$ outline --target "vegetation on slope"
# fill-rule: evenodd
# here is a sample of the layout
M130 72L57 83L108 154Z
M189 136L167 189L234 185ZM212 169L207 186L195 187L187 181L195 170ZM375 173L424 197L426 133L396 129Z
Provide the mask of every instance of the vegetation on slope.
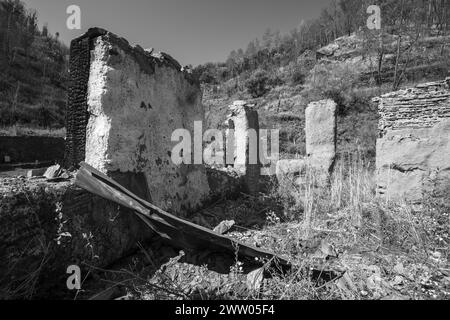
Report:
M206 84L221 84L240 75L242 81L248 79L260 70L264 70L269 74L278 67L295 66L291 80L295 82L301 80L302 62L302 54L309 50L314 51L345 35L349 36L356 32L363 33L366 39L363 44L365 50L384 50L379 41L379 35L397 35L402 37L401 42L409 42L412 36L423 38L433 33L443 35L448 32L450 17L450 3L440 0L404 0L400 1L388 0L369 1L365 0L334 0L329 8L324 8L319 18L309 21L302 21L299 26L287 34L281 35L279 31L266 30L261 40L257 39L250 42L246 50L240 49L231 52L226 62L220 63L206 63L195 68L195 72L199 75L201 81ZM366 11L369 6L375 4L380 6L382 23L381 30L368 30L366 25L369 15ZM268 78L277 83L276 74Z
M18 0L0 0L0 67L2 71L0 75L0 127L8 127L16 125L28 127L51 128L64 128L64 117L66 101L66 93L68 82L67 66L68 58L68 49L58 38L60 34L51 35L46 26L39 30L37 12L26 8L24 4Z
M376 107L371 102L371 98L380 94L424 81L441 79L448 75L450 43L449 25L450 17L450 5L449 1L431 0L427 1L411 0L396 1L388 0L374 1L381 7L381 30L369 30L366 25L368 15L366 9L373 1L357 0L334 1L317 19L301 23L299 27L284 35L267 30L262 39L252 41L246 50L233 51L225 63L208 63L197 67L194 71L199 77L204 87L204 103L206 107L208 126L217 128L222 123L229 103L237 99L248 99L259 106L260 122L264 128L280 128L282 153L292 155L304 155L304 110L310 101L330 98L339 104L338 147L339 153L362 151L368 156L374 157L378 117Z

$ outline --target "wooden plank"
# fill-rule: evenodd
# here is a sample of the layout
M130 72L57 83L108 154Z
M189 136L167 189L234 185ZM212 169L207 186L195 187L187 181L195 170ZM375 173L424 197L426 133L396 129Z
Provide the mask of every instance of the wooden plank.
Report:
M280 266L287 266L288 262L284 259L269 251L257 248L232 239L224 235L220 235L211 230L179 218L140 198L104 174L82 161L80 169L77 174L75 183L90 192L131 209L152 229L161 236L173 242L179 246L196 250L208 250L218 252L222 252L234 256L238 247L238 256L254 263L256 258L275 259Z

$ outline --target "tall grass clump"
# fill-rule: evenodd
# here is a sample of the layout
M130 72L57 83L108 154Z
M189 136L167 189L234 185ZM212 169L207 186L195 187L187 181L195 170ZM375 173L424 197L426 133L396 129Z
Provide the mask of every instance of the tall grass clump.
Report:
M372 164L363 157L361 153L343 155L337 160L332 173L328 174L311 166L306 161L302 172L295 174L285 174L280 181L277 191L277 195L283 202L285 209L285 217L290 220L302 222L306 239L323 221L344 215L354 227L361 227L364 206L374 200L375 194L375 182Z

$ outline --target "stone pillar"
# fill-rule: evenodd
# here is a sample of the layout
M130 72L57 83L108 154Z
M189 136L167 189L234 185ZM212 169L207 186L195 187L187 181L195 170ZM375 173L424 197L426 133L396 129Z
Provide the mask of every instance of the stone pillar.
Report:
M259 181L261 169L259 159L259 125L258 114L253 105L249 105L244 101L236 101L229 107L231 112L227 120L228 129L227 133L226 156L227 165L233 165L235 169L245 176L246 191L251 194L255 194L259 192Z
M377 172L377 193L381 196L393 199L404 199L414 201L420 201L426 191L440 192L448 192L450 185L450 77L443 81L424 83L415 87L388 93L373 100L379 103L378 111L380 115L379 126L379 137L377 141L377 156L376 160Z
M324 100L310 103L305 112L305 122L306 148L307 156L300 159L291 159L279 160L277 163L276 170L277 180L281 183L285 177L293 181L300 186L305 180L305 174L309 168L316 173L314 176L319 184L323 184L327 182L329 176L332 172L336 155L336 104L331 100Z
M310 103L306 109L305 115L306 147L307 158L310 166L327 174L331 174L334 166L336 154L336 133L337 129L336 104L333 100L322 100L320 101Z

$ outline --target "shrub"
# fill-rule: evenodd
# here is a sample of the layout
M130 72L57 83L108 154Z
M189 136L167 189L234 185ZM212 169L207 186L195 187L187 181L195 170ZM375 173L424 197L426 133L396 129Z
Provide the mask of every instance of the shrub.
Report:
M266 72L262 70L259 70L248 79L245 85L249 93L253 98L257 98L263 96L268 90L267 86L269 79L269 78Z
M296 85L303 85L305 83L305 79L306 79L305 75L302 71L298 70L296 70L293 74L291 79L293 84Z
M332 64L323 65L319 64L312 70L308 80L310 87L325 94L338 92L342 95L348 93L357 83L359 74L355 67L351 64L341 63L330 63Z
M274 76L270 77L267 84L272 87L280 86L284 84L284 81L278 76Z

